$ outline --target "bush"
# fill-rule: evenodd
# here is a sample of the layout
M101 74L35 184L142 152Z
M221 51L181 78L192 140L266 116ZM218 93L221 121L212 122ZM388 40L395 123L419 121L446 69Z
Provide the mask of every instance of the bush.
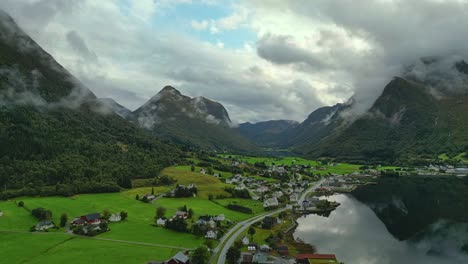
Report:
M251 214L253 213L252 209L242 206L234 204L230 204L226 207L231 210L240 212L244 213Z

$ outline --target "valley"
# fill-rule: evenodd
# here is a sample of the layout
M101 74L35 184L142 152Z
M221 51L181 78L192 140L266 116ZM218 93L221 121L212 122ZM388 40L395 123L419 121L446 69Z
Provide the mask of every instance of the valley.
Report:
M142 30L165 29L147 16L134 15L154 5L163 10L160 16L172 19L172 1L130 1L120 7L107 0L105 13L125 13L125 19L106 23L122 30L120 34L95 30L87 40L80 31L67 25L48 27L50 21L24 23L30 18L37 19L36 13L50 12L43 17L53 20L58 10L70 14L89 4L85 1L73 7L58 1L29 1L35 11L17 6L9 9L19 22L1 8L16 5L16 0L0 4L0 263L48 263L244 264L347 263L359 264L432 263L468 263L468 65L464 56L426 49L404 59L406 52L381 53L387 45L373 50L367 47L383 39L393 39L394 32L365 43L366 31L357 23L350 32L342 31L342 22L333 22L330 32L319 27L313 38L304 35L305 43L297 46L288 29L278 36L270 33L278 24L265 31L255 28L241 45L232 37L226 43L219 41L230 31L241 31L250 26L250 6L234 16L200 21L196 18L175 18L169 28L193 35L189 37L161 31L144 34ZM306 49L315 45L318 51L337 44L350 43L348 49L356 48L356 54L327 48L327 56L346 56L352 63L334 59L319 60ZM127 54L123 48L133 32L131 42L148 45L146 49L134 48ZM188 4L217 6L216 1L179 1ZM113 41L98 53L92 51L105 39ZM209 38L195 45L192 37ZM101 4L96 2L87 9L99 9ZM194 13L204 15L205 6ZM283 12L293 5L276 8ZM31 30L37 23L45 28ZM98 14L85 23L93 24ZM343 10L332 5L329 10Z

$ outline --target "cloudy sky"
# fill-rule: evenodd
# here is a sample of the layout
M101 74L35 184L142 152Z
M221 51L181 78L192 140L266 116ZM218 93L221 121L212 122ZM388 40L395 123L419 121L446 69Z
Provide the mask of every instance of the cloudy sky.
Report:
M301 121L312 111L319 107L345 101L352 96L365 108L372 103L392 77L399 74L401 68L424 56L468 53L468 5L466 1L443 0L382 0L378 1L358 0L249 0L243 1L186 0L0 0L0 7L9 13L27 33L93 91L98 97L110 97L133 111L166 85L171 85L190 96L204 96L223 103L235 122L290 119Z

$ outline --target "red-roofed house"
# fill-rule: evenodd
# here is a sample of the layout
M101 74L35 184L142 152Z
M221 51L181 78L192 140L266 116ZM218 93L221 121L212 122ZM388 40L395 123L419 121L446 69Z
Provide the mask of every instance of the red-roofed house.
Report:
M314 260L326 260L335 261L336 264L336 256L333 254L298 254L296 257L296 262L300 264L308 264L315 263Z

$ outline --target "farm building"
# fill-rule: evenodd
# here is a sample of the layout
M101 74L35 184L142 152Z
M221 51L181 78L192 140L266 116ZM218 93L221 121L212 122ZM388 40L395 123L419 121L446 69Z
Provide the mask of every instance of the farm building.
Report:
M54 227L54 224L49 220L45 220L38 222L36 225L35 230L38 231L42 231L47 230Z

